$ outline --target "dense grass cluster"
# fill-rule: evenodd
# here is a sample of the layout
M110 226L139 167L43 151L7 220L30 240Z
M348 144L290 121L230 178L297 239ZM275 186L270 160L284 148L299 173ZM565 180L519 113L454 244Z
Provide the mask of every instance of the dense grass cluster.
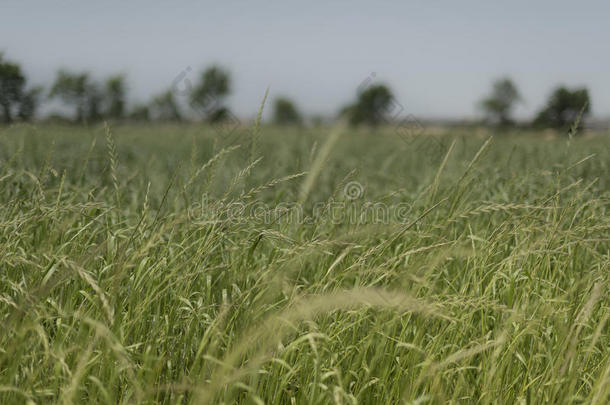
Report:
M534 135L481 136L454 132L437 138L441 147L426 147L426 136L407 141L391 131L259 128L230 133L188 125L73 128L14 126L0 131L0 403L256 403L279 404L330 403L346 404L425 403L607 403L610 396L609 326L610 214L610 137L545 139ZM408 214L379 221L337 220L337 210L354 212L372 203L409 206ZM277 214L267 221L264 212L284 203L300 204L304 218ZM348 182L363 187L356 196L344 194Z

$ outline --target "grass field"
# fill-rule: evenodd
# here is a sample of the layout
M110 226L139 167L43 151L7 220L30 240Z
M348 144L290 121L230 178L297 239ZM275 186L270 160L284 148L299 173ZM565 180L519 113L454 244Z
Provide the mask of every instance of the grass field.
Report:
M478 135L458 130L433 138L405 139L388 130L250 128L228 133L195 125L143 125L92 126L88 127L14 126L0 131L0 403L226 403L306 404L569 403L605 404L610 398L609 272L610 268L610 136L548 138L538 134Z

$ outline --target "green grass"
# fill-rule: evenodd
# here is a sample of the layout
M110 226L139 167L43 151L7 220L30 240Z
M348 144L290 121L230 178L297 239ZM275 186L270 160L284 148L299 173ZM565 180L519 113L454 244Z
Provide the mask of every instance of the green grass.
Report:
M187 125L80 127L16 126L0 130L0 403L265 403L269 404L520 403L607 403L610 396L609 272L610 268L610 136L546 139L536 134L487 137L453 131L439 139L443 146L431 152L425 137L406 142L390 130L292 129L262 127L255 137L246 129L229 136L201 126ZM349 217L366 209L367 202L407 208L398 219L394 214L377 221ZM274 206L301 203L303 216L275 215ZM345 196L346 185L361 187L353 200Z

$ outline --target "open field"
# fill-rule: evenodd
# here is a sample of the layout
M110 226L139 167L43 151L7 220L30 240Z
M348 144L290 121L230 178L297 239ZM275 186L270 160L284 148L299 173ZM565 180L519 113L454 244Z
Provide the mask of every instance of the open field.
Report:
M376 133L337 128L303 129L265 127L226 133L195 125L139 125L105 127L14 126L0 131L0 403L226 403L306 404L567 403L605 404L610 398L609 272L610 268L610 136L549 139L533 134L486 137L461 132L433 138L404 139L389 130Z

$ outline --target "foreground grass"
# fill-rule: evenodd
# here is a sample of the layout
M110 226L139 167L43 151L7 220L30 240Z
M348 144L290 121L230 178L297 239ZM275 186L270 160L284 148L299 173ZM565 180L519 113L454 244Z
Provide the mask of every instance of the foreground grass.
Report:
M0 131L0 400L4 403L340 403L607 403L610 395L609 324L610 138L546 140L522 136L486 138L456 134L440 138L441 147L430 147L423 138L405 142L395 135L269 128L228 135L193 126L102 128L11 127ZM381 219L354 215L369 203L409 209ZM277 212L275 206L301 203L303 217Z

